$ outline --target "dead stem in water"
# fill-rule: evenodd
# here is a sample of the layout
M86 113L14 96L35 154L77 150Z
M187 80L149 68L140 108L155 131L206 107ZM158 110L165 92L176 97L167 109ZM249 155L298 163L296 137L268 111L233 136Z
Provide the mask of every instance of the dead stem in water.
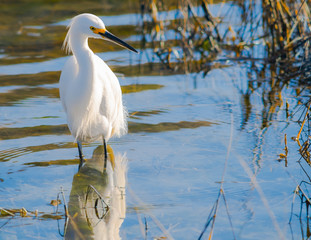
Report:
M231 111L231 124L230 137L227 149L227 153L224 165L224 167L221 180L221 184L219 189L218 196L211 210L204 227L198 239L199 240L201 240L208 228L210 226L210 230L208 239L212 239L218 209L219 205L219 202L221 197L223 198L226 209L226 211L231 228L234 240L235 239L236 239L232 222L231 217L226 199L224 190L223 185L227 168L229 158L232 144L233 136L234 122L233 118L233 114Z
M281 161L284 160L285 162L285 167L289 166L288 165L288 159L287 161L288 153L287 140L287 136L288 135L284 134L284 145L285 143L284 151L284 155L283 153L279 154L279 159L277 160Z
M32 211L25 208L24 207L16 209L7 209L0 207L0 219L4 219L9 218L8 220L10 220L13 218L21 217L22 218L35 218L33 217L40 219L57 219L55 220L61 219L65 216L61 215L60 215L56 213L48 213L40 212L37 210ZM2 225L1 224L0 229L6 224L6 223Z

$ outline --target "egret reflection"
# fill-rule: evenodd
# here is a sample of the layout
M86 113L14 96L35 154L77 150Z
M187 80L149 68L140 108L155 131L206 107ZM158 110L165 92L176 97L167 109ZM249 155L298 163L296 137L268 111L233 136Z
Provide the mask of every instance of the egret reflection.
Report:
M105 151L104 146L98 146L94 151L91 159L86 161L84 165L79 169L78 173L74 175L68 205L67 219L64 230L64 239L88 239L115 240L120 239L119 230L124 220L126 211L125 192L127 161L126 157L119 154L115 156L111 147L108 145L108 157L107 166L105 170Z

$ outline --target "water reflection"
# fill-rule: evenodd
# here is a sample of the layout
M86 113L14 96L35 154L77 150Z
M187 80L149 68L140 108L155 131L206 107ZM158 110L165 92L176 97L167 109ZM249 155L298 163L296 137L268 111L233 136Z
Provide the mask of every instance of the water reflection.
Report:
M293 232L299 232L298 228L299 229L301 234L301 239L310 239L311 235L311 226L310 217L309 215L311 202L310 200L309 193L311 183L306 181L301 181L301 182L296 188L294 192L294 196L292 204L291 215L289 222L290 229L291 229L292 236L293 240L294 238ZM297 200L296 201L297 195L300 200L301 201Z
M300 166L302 171L300 175L300 183L297 185L295 190L291 208L291 214L289 222L290 228L292 233L292 237L294 240L293 233L300 231L301 235L301 239L310 239L311 235L310 209L311 203L310 193L311 187L311 180L310 169L311 165L310 158L310 134L311 130L310 105L310 99L305 104L301 105L299 110L301 113L298 121L296 122L300 125L300 129L296 137L291 138L296 142L299 147L300 159L296 162L298 162Z
M65 226L64 233L64 239L99 239L103 240L107 239L120 239L119 233L119 229L124 220L126 211L125 194L125 180L127 165L127 158L119 154L115 156L111 147L108 145L108 157L107 168L104 172L104 146L98 146L94 151L91 159L87 160L75 176L74 174L68 207L68 217Z

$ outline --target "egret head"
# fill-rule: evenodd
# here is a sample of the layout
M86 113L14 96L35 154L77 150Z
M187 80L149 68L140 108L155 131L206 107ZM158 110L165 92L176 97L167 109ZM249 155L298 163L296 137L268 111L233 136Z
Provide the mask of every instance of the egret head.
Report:
M105 26L102 20L98 17L92 14L85 13L74 17L68 26L69 29L62 47L68 52L72 52L72 43L75 38L98 38L110 41L115 43L129 50L137 53L137 50L136 50L128 44L123 41L108 31Z

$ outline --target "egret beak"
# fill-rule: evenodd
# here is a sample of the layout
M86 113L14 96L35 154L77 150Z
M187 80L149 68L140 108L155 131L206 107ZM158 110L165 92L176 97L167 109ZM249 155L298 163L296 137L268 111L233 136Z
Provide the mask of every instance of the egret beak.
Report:
M105 29L106 30L100 31L98 31L98 35L99 33L103 38L107 38L106 39L111 41L125 48L127 48L127 49L136 53L138 53L138 51L131 46L114 35Z

